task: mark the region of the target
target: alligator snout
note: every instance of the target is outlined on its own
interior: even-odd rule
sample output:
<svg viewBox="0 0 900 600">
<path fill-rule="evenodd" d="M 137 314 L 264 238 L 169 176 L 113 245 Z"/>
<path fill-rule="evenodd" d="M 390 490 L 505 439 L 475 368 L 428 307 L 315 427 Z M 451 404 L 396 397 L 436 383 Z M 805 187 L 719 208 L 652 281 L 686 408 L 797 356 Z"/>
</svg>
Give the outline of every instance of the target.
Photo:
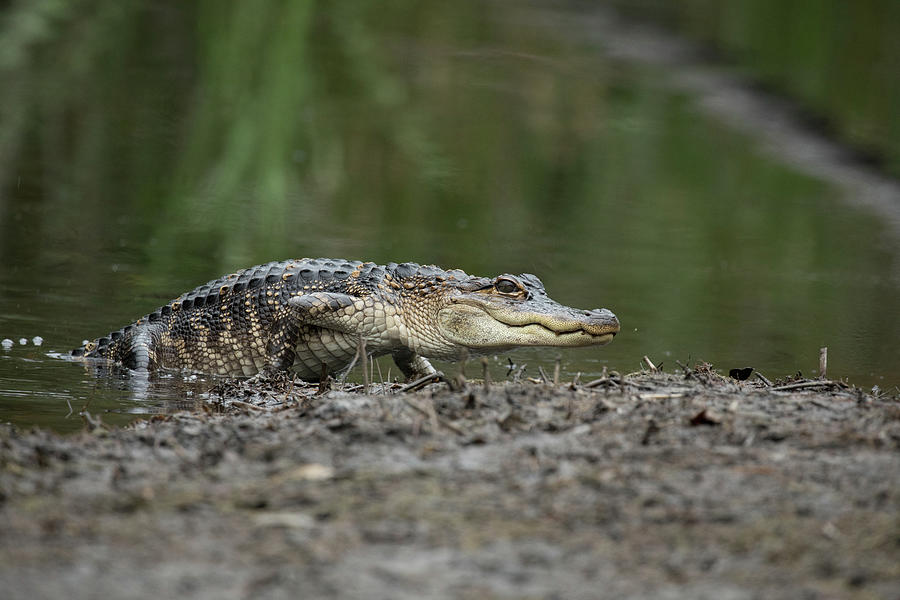
<svg viewBox="0 0 900 600">
<path fill-rule="evenodd" d="M 604 308 L 588 310 L 583 312 L 588 318 L 589 323 L 592 329 L 596 328 L 605 333 L 616 335 L 620 329 L 620 325 L 616 315 L 609 310 Z"/>
</svg>

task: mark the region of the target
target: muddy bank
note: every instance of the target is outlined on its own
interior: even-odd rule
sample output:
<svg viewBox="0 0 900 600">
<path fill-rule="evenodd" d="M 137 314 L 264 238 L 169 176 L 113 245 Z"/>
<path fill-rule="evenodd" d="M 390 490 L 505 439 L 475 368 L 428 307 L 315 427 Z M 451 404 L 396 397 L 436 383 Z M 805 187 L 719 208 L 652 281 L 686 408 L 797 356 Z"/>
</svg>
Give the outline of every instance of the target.
<svg viewBox="0 0 900 600">
<path fill-rule="evenodd" d="M 94 428 L 65 438 L 43 431 L 0 430 L 0 582 L 6 598 L 180 597 L 185 598 L 522 598 L 668 597 L 672 598 L 897 598 L 900 592 L 900 407 L 897 398 L 876 398 L 839 383 L 812 382 L 776 391 L 760 383 L 734 382 L 702 369 L 674 374 L 649 373 L 605 379 L 591 387 L 524 382 L 484 385 L 471 382 L 452 392 L 442 383 L 413 393 L 327 391 L 288 382 L 234 383 L 212 390 L 200 410 L 151 419 L 125 429 Z"/>
</svg>

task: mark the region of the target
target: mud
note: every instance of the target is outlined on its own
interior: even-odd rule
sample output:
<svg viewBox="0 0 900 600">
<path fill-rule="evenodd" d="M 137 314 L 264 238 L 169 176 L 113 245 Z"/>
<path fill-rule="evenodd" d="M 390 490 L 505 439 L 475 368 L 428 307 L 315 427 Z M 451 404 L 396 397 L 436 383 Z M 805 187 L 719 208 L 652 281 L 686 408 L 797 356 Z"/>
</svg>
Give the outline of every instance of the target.
<svg viewBox="0 0 900 600">
<path fill-rule="evenodd" d="M 405 393 L 396 385 L 328 391 L 288 381 L 230 382 L 211 390 L 200 409 L 142 421 L 123 429 L 108 429 L 91 416 L 83 433 L 65 437 L 45 431 L 0 430 L 0 586 L 4 598 L 284 598 L 307 597 L 374 598 L 900 598 L 900 400 L 877 398 L 839 382 L 786 382 L 781 391 L 760 382 L 736 382 L 703 366 L 674 374 L 643 373 L 576 384 L 463 382 L 456 380 Z"/>
</svg>

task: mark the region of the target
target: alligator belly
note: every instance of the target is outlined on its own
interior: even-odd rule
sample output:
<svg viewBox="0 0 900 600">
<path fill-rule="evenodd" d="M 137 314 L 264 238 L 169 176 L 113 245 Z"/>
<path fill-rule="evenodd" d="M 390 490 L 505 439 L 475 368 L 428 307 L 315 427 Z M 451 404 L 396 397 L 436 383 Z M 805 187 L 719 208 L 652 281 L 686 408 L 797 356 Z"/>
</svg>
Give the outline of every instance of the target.
<svg viewBox="0 0 900 600">
<path fill-rule="evenodd" d="M 317 328 L 315 331 L 301 337 L 295 348 L 295 357 L 292 367 L 301 378 L 309 380 L 318 380 L 321 376 L 324 363 L 329 374 L 333 374 L 347 367 L 352 361 L 358 350 L 359 337 L 331 330 Z"/>
</svg>

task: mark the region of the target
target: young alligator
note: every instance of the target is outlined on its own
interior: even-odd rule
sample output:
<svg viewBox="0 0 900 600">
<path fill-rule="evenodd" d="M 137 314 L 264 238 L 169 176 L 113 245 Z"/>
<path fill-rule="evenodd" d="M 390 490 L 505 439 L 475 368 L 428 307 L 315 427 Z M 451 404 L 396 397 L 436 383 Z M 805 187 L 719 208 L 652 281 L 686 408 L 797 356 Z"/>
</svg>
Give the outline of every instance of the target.
<svg viewBox="0 0 900 600">
<path fill-rule="evenodd" d="M 548 297 L 540 280 L 532 274 L 502 275 L 491 279 L 469 275 L 460 270 L 448 270 L 411 263 L 380 265 L 336 259 L 299 259 L 258 265 L 217 279 L 184 294 L 132 324 L 72 351 L 72 356 L 104 359 L 134 369 L 172 368 L 227 375 L 252 375 L 260 371 L 294 369 L 303 379 L 317 380 L 326 368 L 331 373 L 350 365 L 363 338 L 368 355 L 390 354 L 407 377 L 435 373 L 427 359 L 457 360 L 464 355 L 500 351 L 520 346 L 549 346 L 568 347 L 607 344 L 620 329 L 616 316 L 606 309 L 578 310 L 558 304 Z"/>
</svg>

